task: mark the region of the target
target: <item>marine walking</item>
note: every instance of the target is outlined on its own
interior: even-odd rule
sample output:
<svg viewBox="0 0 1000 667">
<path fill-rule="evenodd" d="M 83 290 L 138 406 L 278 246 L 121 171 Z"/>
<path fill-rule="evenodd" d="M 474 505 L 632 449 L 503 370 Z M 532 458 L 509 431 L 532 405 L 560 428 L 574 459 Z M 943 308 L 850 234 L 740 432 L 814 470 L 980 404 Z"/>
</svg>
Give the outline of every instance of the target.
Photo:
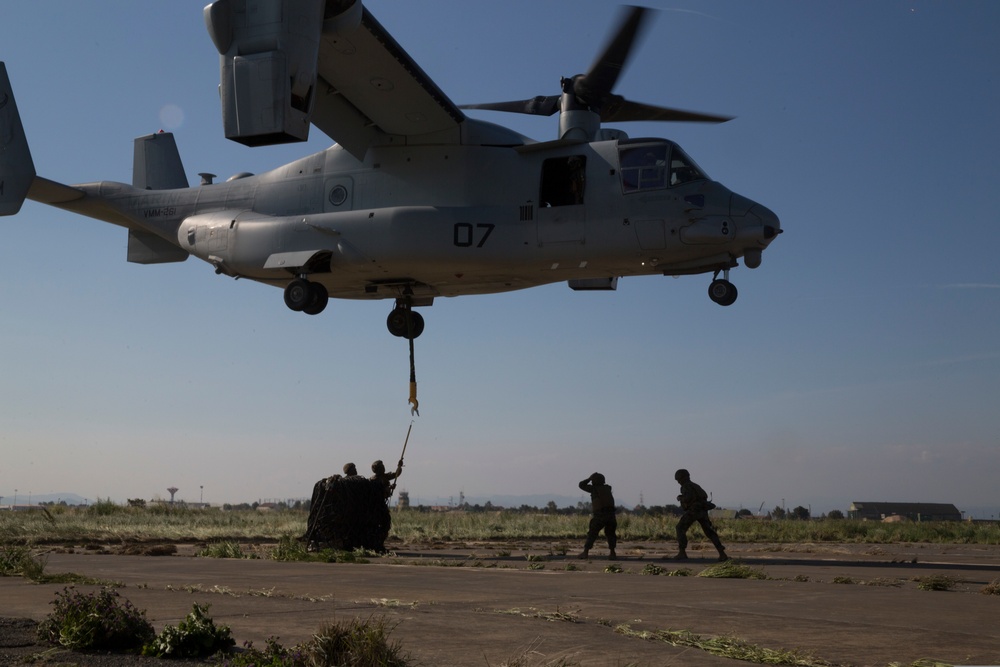
<svg viewBox="0 0 1000 667">
<path fill-rule="evenodd" d="M 616 560 L 617 528 L 616 508 L 611 486 L 607 484 L 603 474 L 595 472 L 588 478 L 579 482 L 579 488 L 584 491 L 590 493 L 592 504 L 592 514 L 584 548 L 578 557 L 583 560 L 589 558 L 589 552 L 602 529 L 604 532 L 610 552 L 609 560 Z"/>
<path fill-rule="evenodd" d="M 697 522 L 719 553 L 719 561 L 730 560 L 708 514 L 709 510 L 715 507 L 702 487 L 691 480 L 689 472 L 685 469 L 678 469 L 675 474 L 675 479 L 680 485 L 680 493 L 677 497 L 683 513 L 676 526 L 676 534 L 678 545 L 678 553 L 673 559 L 678 560 L 687 560 L 686 546 L 688 542 L 686 533 L 693 523 Z"/>
</svg>

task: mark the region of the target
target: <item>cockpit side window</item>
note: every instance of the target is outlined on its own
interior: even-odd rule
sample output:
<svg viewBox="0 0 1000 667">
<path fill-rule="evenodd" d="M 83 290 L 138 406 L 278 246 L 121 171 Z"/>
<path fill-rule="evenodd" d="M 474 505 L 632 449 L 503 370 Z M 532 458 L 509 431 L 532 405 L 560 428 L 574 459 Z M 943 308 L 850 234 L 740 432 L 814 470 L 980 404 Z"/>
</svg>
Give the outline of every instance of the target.
<svg viewBox="0 0 1000 667">
<path fill-rule="evenodd" d="M 623 190 L 625 193 L 664 188 L 667 184 L 667 146 L 663 144 L 655 145 L 632 146 L 620 148 L 620 167 Z"/>
<path fill-rule="evenodd" d="M 680 148 L 675 146 L 671 154 L 670 167 L 670 185 L 674 186 L 698 180 L 705 180 L 707 177 L 701 170 Z"/>
<path fill-rule="evenodd" d="M 619 149 L 620 172 L 623 191 L 626 194 L 676 186 L 698 180 L 704 180 L 708 177 L 677 145 L 669 142 L 633 144 L 622 145 Z"/>
</svg>

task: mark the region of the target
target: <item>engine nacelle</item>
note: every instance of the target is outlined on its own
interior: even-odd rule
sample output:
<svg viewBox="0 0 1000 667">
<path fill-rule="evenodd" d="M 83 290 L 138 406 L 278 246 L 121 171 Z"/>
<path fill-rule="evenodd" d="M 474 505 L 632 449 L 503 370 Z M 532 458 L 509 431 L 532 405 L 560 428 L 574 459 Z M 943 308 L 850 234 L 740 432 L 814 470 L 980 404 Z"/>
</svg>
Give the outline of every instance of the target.
<svg viewBox="0 0 1000 667">
<path fill-rule="evenodd" d="M 338 17 L 357 15 L 360 22 L 360 0 L 217 0 L 204 8 L 204 16 L 209 33 L 221 57 L 220 93 L 225 137 L 249 146 L 280 144 L 307 140 L 311 114 L 316 95 L 318 54 L 325 20 L 334 22 Z"/>
</svg>

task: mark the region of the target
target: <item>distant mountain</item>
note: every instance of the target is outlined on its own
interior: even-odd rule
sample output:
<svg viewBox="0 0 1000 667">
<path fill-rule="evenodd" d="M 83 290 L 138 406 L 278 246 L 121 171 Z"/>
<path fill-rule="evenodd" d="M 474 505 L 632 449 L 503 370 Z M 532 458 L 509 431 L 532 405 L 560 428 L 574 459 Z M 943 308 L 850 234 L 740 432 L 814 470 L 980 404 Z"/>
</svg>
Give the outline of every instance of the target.
<svg viewBox="0 0 1000 667">
<path fill-rule="evenodd" d="M 87 503 L 91 503 L 96 499 L 87 499 L 74 493 L 29 494 L 24 492 L 18 491 L 16 498 L 16 504 L 21 505 L 47 503 L 53 503 L 64 502 L 69 505 L 79 505 Z M 3 501 L 3 505 L 15 504 L 15 497 L 13 491 L 9 494 L 2 494 Z"/>
</svg>

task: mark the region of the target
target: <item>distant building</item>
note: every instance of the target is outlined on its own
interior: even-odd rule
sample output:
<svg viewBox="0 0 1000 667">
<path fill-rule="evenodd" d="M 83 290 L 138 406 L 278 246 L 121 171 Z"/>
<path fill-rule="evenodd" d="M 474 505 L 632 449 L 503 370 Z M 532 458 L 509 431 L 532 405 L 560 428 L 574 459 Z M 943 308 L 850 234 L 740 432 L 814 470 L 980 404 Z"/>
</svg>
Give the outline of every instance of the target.
<svg viewBox="0 0 1000 667">
<path fill-rule="evenodd" d="M 913 521 L 962 521 L 962 513 L 952 504 L 928 503 L 874 502 L 853 502 L 848 511 L 848 517 L 854 519 L 863 519 L 881 521 L 894 516 L 904 517 Z"/>
</svg>

